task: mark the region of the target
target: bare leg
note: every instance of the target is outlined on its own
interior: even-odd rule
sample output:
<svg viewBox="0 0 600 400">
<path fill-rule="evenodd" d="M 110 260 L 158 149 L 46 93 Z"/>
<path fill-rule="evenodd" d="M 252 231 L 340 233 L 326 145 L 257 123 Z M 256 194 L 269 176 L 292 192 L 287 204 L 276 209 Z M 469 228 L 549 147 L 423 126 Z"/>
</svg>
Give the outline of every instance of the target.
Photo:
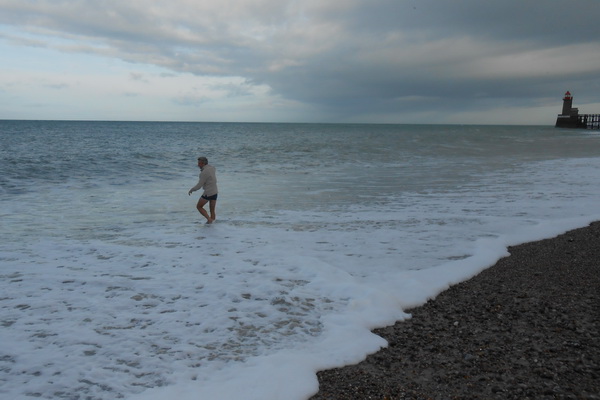
<svg viewBox="0 0 600 400">
<path fill-rule="evenodd" d="M 216 220 L 216 200 L 210 200 L 209 205 L 210 212 L 210 216 L 213 222 Z"/>
<path fill-rule="evenodd" d="M 201 215 L 204 216 L 209 224 L 213 222 L 213 221 L 209 216 L 206 210 L 203 208 L 204 206 L 208 201 L 202 198 L 200 198 L 197 204 L 197 208 Z"/>
</svg>

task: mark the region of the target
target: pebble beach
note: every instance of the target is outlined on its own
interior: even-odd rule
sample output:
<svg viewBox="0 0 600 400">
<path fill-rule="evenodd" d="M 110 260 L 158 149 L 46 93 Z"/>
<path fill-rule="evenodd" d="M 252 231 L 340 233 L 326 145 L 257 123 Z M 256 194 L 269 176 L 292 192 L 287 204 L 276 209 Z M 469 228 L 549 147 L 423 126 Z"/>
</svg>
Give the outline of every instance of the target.
<svg viewBox="0 0 600 400">
<path fill-rule="evenodd" d="M 422 306 L 408 311 L 412 318 L 374 331 L 388 341 L 388 346 L 358 364 L 319 372 L 319 391 L 311 400 L 340 399 L 377 399 L 381 400 L 410 399 L 600 399 L 600 223 L 596 222 L 587 227 L 571 231 L 554 238 L 510 247 L 508 256 L 469 280 L 453 286 Z"/>
</svg>

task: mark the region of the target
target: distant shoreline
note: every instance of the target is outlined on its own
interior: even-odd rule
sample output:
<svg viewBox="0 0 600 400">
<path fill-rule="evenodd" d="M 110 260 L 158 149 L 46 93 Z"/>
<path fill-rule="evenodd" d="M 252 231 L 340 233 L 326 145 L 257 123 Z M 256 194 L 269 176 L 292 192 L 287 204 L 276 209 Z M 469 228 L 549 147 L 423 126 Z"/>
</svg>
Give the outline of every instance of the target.
<svg viewBox="0 0 600 400">
<path fill-rule="evenodd" d="M 387 340 L 390 345 L 356 365 L 318 372 L 320 390 L 311 400 L 336 399 L 447 399 L 596 398 L 600 392 L 600 318 L 598 314 L 600 303 L 600 221 L 587 227 L 574 230 L 554 238 L 509 247 L 510 256 L 499 260 L 497 264 L 469 280 L 453 286 L 422 306 L 409 311 L 413 318 L 375 331 Z"/>
<path fill-rule="evenodd" d="M 61 123 L 132 123 L 187 124 L 226 124 L 277 125 L 351 125 L 392 126 L 396 125 L 401 126 L 459 126 L 482 127 L 534 127 L 555 128 L 555 126 L 550 124 L 493 124 L 495 123 L 483 124 L 435 123 L 420 123 L 400 122 L 394 123 L 380 122 L 296 122 L 274 121 L 189 121 L 167 120 L 106 120 L 84 119 L 22 119 L 0 118 L 0 122 L 38 122 Z"/>
</svg>

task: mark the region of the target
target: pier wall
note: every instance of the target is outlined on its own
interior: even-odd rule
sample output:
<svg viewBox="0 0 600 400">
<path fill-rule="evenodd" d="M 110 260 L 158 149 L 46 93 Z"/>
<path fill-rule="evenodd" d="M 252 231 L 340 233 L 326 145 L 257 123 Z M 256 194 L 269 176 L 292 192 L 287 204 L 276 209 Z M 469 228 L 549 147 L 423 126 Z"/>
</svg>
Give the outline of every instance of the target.
<svg viewBox="0 0 600 400">
<path fill-rule="evenodd" d="M 600 114 L 576 114 L 572 115 L 558 115 L 556 122 L 556 127 L 566 128 L 585 129 L 600 129 Z"/>
</svg>

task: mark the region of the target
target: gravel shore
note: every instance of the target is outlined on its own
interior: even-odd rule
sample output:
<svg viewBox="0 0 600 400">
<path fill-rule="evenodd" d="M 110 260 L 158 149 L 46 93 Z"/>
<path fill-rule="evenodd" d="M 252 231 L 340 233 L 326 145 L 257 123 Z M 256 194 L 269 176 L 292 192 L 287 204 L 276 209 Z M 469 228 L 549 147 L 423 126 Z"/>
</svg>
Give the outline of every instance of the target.
<svg viewBox="0 0 600 400">
<path fill-rule="evenodd" d="M 422 306 L 411 310 L 412 318 L 374 331 L 388 341 L 390 345 L 356 365 L 318 372 L 320 390 L 311 400 L 336 399 L 377 399 L 382 400 L 411 399 L 600 399 L 600 221 L 588 227 L 571 231 L 556 238 L 509 247 L 510 256 L 499 260 L 497 264 L 469 280 L 453 286 Z"/>
</svg>

